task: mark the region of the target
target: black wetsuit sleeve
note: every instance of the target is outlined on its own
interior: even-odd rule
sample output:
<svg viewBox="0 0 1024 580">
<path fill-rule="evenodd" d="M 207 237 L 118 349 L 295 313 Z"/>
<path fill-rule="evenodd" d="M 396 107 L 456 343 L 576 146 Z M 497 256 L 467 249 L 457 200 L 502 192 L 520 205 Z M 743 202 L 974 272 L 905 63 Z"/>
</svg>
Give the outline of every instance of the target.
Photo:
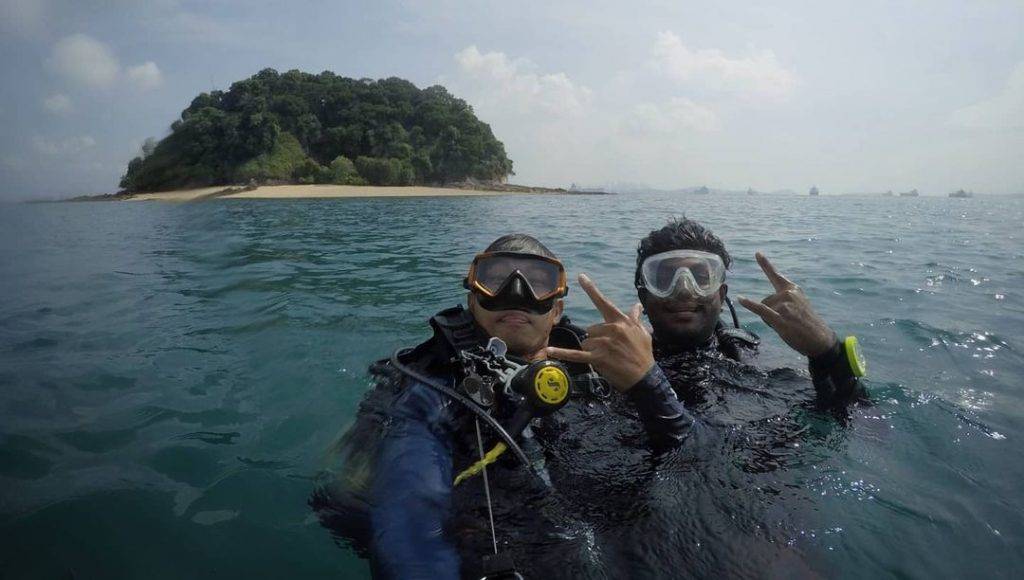
<svg viewBox="0 0 1024 580">
<path fill-rule="evenodd" d="M 679 399 L 661 368 L 655 363 L 641 380 L 628 391 L 628 396 L 636 408 L 654 447 L 659 450 L 679 445 L 694 426 L 694 419 Z"/>
<path fill-rule="evenodd" d="M 459 577 L 460 559 L 445 530 L 452 508 L 451 494 L 453 477 L 452 442 L 454 437 L 452 412 L 443 395 L 422 384 L 413 382 L 401 393 L 391 408 L 386 433 L 382 442 L 373 484 L 373 505 L 370 516 L 372 530 L 371 563 L 374 578 L 420 578 L 432 580 L 455 579 Z"/>
<path fill-rule="evenodd" d="M 840 406 L 848 404 L 862 394 L 863 388 L 858 378 L 854 375 L 846 356 L 842 342 L 837 339 L 831 348 L 826 352 L 809 359 L 809 369 L 816 392 L 820 403 L 827 406 Z"/>
</svg>

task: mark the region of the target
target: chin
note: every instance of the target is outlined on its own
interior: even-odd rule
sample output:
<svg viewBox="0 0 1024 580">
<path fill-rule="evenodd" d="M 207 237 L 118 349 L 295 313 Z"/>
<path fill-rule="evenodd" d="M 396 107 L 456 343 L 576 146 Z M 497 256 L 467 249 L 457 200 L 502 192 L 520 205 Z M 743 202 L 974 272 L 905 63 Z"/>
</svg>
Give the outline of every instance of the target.
<svg viewBox="0 0 1024 580">
<path fill-rule="evenodd" d="M 698 323 L 690 325 L 675 325 L 671 327 L 662 329 L 664 332 L 660 333 L 674 341 L 689 343 L 698 343 L 707 340 L 714 332 L 714 324 L 709 325 L 702 323 Z"/>
<path fill-rule="evenodd" d="M 510 338 L 503 337 L 499 335 L 498 338 L 501 338 L 503 342 L 505 342 L 509 352 L 516 355 L 524 355 L 533 354 L 533 342 L 520 337 Z"/>
</svg>

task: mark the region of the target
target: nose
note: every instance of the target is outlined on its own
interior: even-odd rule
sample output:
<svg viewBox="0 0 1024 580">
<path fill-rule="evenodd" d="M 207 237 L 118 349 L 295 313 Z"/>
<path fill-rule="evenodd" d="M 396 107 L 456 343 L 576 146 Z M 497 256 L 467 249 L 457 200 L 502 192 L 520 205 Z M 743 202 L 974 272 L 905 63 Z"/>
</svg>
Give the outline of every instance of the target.
<svg viewBox="0 0 1024 580">
<path fill-rule="evenodd" d="M 700 298 L 700 296 L 691 290 L 687 284 L 681 282 L 676 284 L 673 293 L 667 298 L 670 300 L 680 301 L 685 300 L 695 300 Z"/>
<path fill-rule="evenodd" d="M 522 279 L 518 276 L 515 276 L 511 283 L 510 291 L 515 295 L 521 296 L 525 296 L 526 292 Z"/>
</svg>

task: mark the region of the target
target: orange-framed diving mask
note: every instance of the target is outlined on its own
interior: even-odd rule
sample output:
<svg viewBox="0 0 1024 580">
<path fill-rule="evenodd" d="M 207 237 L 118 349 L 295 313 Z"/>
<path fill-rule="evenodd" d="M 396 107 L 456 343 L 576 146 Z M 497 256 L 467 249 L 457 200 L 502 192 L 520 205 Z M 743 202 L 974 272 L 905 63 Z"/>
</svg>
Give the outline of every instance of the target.
<svg viewBox="0 0 1024 580">
<path fill-rule="evenodd" d="M 549 312 L 557 299 L 566 296 L 568 289 L 566 272 L 561 262 L 556 259 L 529 253 L 499 251 L 476 254 L 472 262 L 468 274 L 464 281 L 464 287 L 475 293 L 481 306 L 488 310 L 523 310 L 539 314 Z"/>
</svg>

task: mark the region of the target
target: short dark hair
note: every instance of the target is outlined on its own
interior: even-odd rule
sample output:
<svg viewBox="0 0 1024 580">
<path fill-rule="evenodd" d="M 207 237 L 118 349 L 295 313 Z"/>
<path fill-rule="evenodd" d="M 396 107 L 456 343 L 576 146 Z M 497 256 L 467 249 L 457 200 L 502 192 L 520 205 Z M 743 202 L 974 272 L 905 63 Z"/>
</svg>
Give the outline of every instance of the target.
<svg viewBox="0 0 1024 580">
<path fill-rule="evenodd" d="M 697 222 L 684 216 L 680 218 L 673 218 L 661 229 L 652 231 L 638 243 L 635 276 L 635 282 L 638 286 L 641 281 L 641 265 L 647 257 L 663 252 L 682 249 L 698 250 L 717 254 L 722 260 L 724 265 L 728 270 L 732 260 L 722 241 L 709 229 Z"/>
<path fill-rule="evenodd" d="M 537 239 L 529 235 L 520 233 L 514 233 L 502 236 L 493 241 L 485 250 L 487 252 L 496 252 L 500 251 L 511 252 L 518 252 L 538 255 L 554 259 L 558 259 L 556 255 Z"/>
</svg>

